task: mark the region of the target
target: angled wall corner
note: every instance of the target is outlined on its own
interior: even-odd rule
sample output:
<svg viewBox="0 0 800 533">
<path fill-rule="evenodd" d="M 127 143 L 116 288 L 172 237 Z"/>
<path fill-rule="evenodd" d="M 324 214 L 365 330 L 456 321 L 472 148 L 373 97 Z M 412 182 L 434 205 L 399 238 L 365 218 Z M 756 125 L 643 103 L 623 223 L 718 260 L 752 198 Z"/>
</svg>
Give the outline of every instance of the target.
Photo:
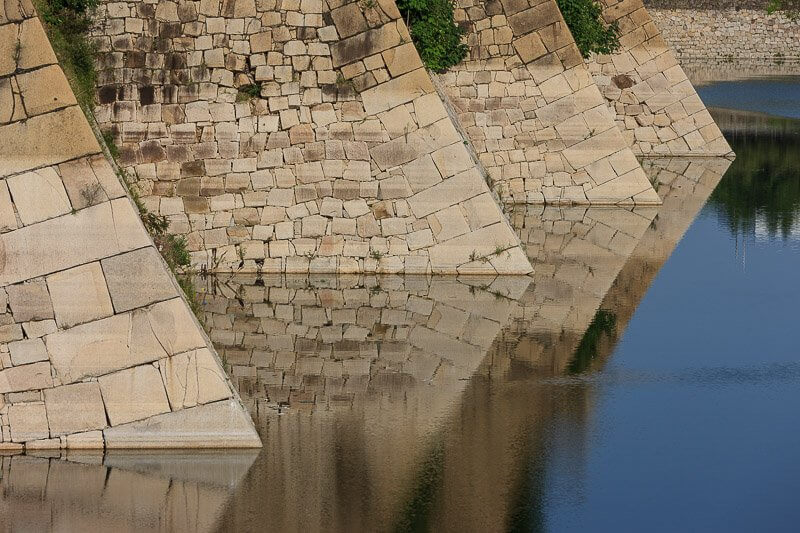
<svg viewBox="0 0 800 533">
<path fill-rule="evenodd" d="M 101 448 L 259 447 L 261 442 L 252 423 L 223 370 L 215 352 L 144 227 L 134 205 L 109 162 L 105 159 L 89 124 L 77 103 L 30 2 L 7 1 L 0 13 L 0 339 L 0 449 Z"/>
<path fill-rule="evenodd" d="M 457 5 L 456 16 L 458 23 L 468 28 L 469 56 L 465 61 L 439 77 L 463 127 L 504 201 L 516 203 L 639 205 L 656 204 L 660 201 L 624 138 L 618 130 L 602 96 L 583 62 L 577 47 L 554 0 L 492 0 L 487 2 L 468 0 Z"/>
<path fill-rule="evenodd" d="M 102 128 L 113 133 L 122 152 L 121 162 L 134 174 L 145 205 L 169 218 L 171 231 L 186 236 L 196 266 L 219 271 L 322 273 L 342 272 L 527 274 L 532 269 L 515 235 L 432 84 L 393 1 L 368 2 L 316 0 L 279 4 L 249 0 L 190 0 L 179 4 L 164 0 L 157 5 L 134 1 L 102 4 L 96 36 L 101 48 L 98 115 Z"/>
<path fill-rule="evenodd" d="M 588 67 L 615 115 L 618 126 L 637 155 L 650 156 L 733 156 L 732 150 L 687 77 L 641 0 L 602 0 L 604 20 L 610 24 L 616 22 L 620 30 L 620 50 L 612 55 L 594 55 L 587 62 Z"/>
</svg>

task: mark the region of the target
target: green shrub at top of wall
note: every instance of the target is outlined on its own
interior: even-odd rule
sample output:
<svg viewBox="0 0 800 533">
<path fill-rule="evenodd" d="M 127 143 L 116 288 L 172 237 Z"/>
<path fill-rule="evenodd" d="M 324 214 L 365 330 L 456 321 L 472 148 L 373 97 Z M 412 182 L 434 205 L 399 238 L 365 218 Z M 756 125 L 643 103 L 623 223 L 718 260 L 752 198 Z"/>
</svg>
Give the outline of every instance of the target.
<svg viewBox="0 0 800 533">
<path fill-rule="evenodd" d="M 422 60 L 428 68 L 439 73 L 459 63 L 466 57 L 468 47 L 461 41 L 465 31 L 454 22 L 454 2 L 450 0 L 398 0 L 397 5 L 408 25 L 413 40 Z"/>
<path fill-rule="evenodd" d="M 587 59 L 592 53 L 611 54 L 619 48 L 619 30 L 616 22 L 607 26 L 602 19 L 602 6 L 595 0 L 556 0 L 559 8 L 583 57 Z"/>
</svg>

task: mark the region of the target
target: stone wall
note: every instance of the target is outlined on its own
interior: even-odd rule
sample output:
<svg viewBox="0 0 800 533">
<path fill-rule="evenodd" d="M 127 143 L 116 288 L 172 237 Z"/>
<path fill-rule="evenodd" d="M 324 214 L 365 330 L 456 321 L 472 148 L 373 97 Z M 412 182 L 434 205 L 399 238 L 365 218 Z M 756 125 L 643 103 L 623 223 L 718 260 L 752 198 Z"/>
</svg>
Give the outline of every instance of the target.
<svg viewBox="0 0 800 533">
<path fill-rule="evenodd" d="M 754 0 L 745 2 L 738 0 L 720 0 L 701 2 L 692 2 L 677 0 L 646 0 L 645 4 L 667 43 L 671 46 L 681 63 L 686 59 L 764 59 L 773 62 L 800 62 L 800 22 L 791 20 L 782 13 L 767 14 L 768 1 Z"/>
<path fill-rule="evenodd" d="M 602 0 L 604 20 L 608 23 L 618 22 L 620 31 L 620 49 L 612 55 L 593 55 L 587 62 L 594 79 L 616 114 L 617 124 L 637 155 L 706 156 L 726 156 L 732 153 L 730 148 L 650 16 L 640 0 Z"/>
<path fill-rule="evenodd" d="M 487 2 L 464 0 L 458 3 L 454 18 L 467 30 L 468 58 L 439 77 L 457 112 L 460 122 L 505 201 L 517 203 L 577 204 L 657 204 L 659 200 L 626 142 L 618 130 L 601 94 L 584 65 L 577 47 L 554 0 L 492 0 Z"/>
<path fill-rule="evenodd" d="M 135 207 L 108 161 L 102 155 L 96 138 L 73 95 L 30 2 L 14 0 L 0 6 L 0 449 L 143 447 L 244 447 L 261 446 L 254 428 L 225 375 L 213 349 L 144 228 Z"/>
<path fill-rule="evenodd" d="M 525 274 L 531 269 L 475 161 L 437 94 L 392 0 L 365 2 L 334 0 L 191 0 L 183 2 L 148 0 L 104 3 L 98 14 L 97 40 L 101 50 L 98 118 L 103 128 L 112 131 L 122 153 L 121 162 L 134 176 L 146 206 L 170 219 L 170 232 L 187 237 L 195 266 L 202 269 L 277 272 L 368 272 Z"/>
</svg>

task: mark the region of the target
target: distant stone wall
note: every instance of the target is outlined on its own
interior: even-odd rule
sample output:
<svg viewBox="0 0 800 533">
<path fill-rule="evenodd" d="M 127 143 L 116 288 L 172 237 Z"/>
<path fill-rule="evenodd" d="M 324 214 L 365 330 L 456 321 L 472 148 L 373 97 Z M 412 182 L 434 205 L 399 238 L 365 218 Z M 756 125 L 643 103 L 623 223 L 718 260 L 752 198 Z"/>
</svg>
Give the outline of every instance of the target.
<svg viewBox="0 0 800 533">
<path fill-rule="evenodd" d="M 760 58 L 781 61 L 800 61 L 800 22 L 793 22 L 782 14 L 768 14 L 766 10 L 767 1 L 761 0 L 740 1 L 728 0 L 690 2 L 686 0 L 646 0 L 645 4 L 653 19 L 660 29 L 665 40 L 671 45 L 679 60 L 698 58 Z"/>
<path fill-rule="evenodd" d="M 612 55 L 594 54 L 586 61 L 596 83 L 616 114 L 617 124 L 636 154 L 647 156 L 724 156 L 732 153 L 730 148 L 654 22 L 640 0 L 601 0 L 604 22 L 618 24 L 620 31 L 620 48 Z"/>
</svg>

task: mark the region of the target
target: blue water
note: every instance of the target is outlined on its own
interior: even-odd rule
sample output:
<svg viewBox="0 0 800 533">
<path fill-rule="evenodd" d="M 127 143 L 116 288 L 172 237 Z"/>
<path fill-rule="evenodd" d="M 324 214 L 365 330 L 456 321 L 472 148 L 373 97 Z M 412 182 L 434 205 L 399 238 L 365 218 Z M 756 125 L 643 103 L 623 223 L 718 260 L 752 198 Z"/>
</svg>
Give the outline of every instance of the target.
<svg viewBox="0 0 800 533">
<path fill-rule="evenodd" d="M 623 338 L 594 384 L 595 405 L 588 422 L 581 477 L 567 492 L 574 491 L 575 499 L 546 498 L 546 529 L 552 531 L 796 531 L 800 525 L 800 506 L 796 505 L 800 482 L 800 350 L 796 331 L 800 323 L 800 242 L 775 237 L 758 242 L 740 236 L 738 244 L 711 205 L 697 218 L 642 300 Z M 547 483 L 557 487 L 574 476 L 571 465 L 554 459 L 555 468 L 548 470 Z M 558 457 L 563 451 L 553 446 L 552 453 Z"/>
<path fill-rule="evenodd" d="M 758 112 L 791 118 L 800 118 L 800 80 L 794 77 L 755 79 L 727 82 L 720 82 L 697 88 L 698 93 L 705 104 L 710 107 L 723 107 L 747 111 Z"/>
</svg>

